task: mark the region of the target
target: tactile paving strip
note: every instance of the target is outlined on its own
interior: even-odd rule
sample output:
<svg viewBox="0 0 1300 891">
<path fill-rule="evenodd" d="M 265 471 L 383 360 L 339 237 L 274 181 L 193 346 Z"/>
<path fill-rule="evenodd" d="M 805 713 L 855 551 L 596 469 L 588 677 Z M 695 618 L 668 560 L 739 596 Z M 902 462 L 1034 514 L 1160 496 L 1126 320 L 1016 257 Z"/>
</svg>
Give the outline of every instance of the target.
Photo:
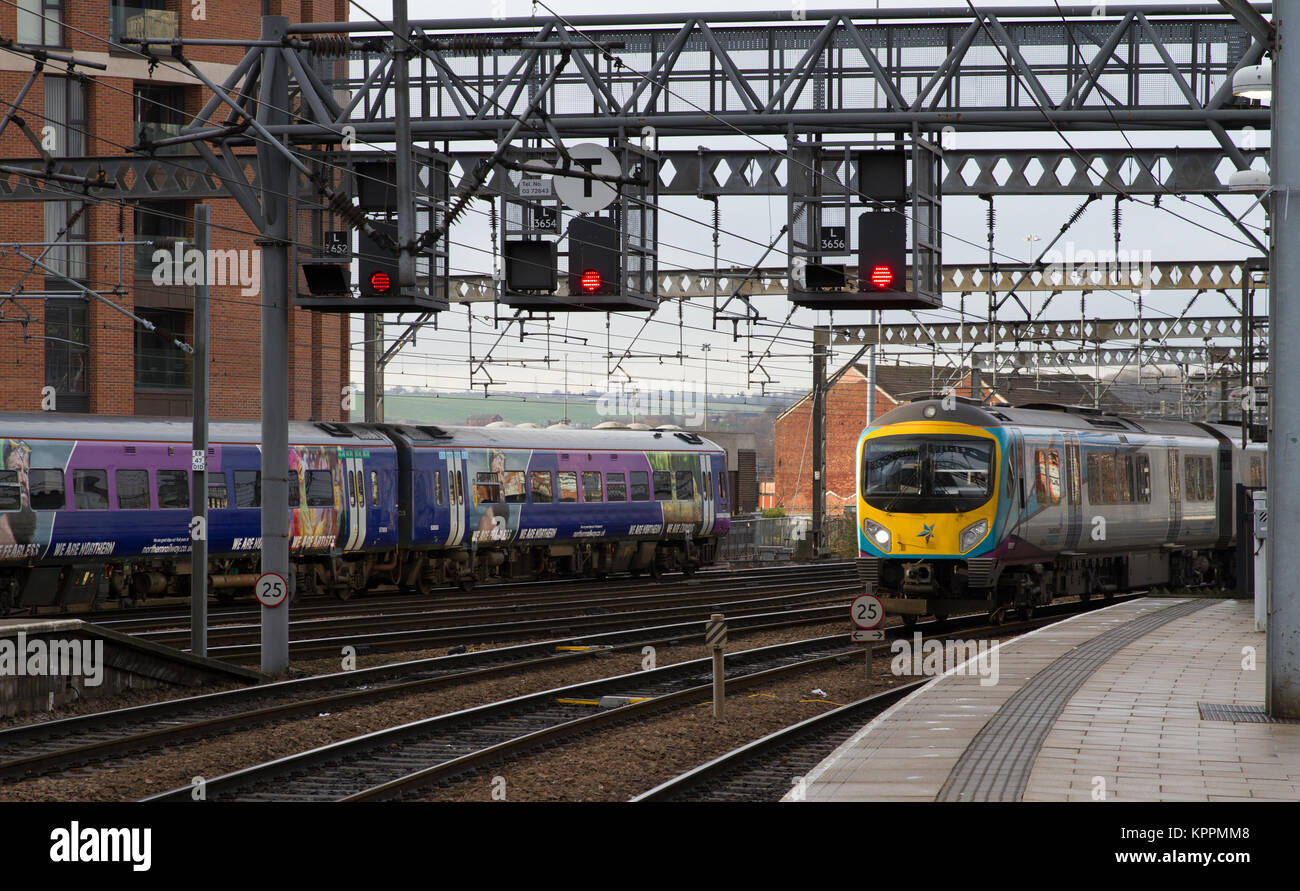
<svg viewBox="0 0 1300 891">
<path fill-rule="evenodd" d="M 1094 638 L 1055 660 L 1010 697 L 979 732 L 958 760 L 938 796 L 938 801 L 1019 801 L 1023 796 L 1031 770 L 1044 741 L 1070 699 L 1092 674 L 1120 650 L 1161 626 L 1219 601 L 1191 600 L 1139 617 Z"/>
<path fill-rule="evenodd" d="M 1261 723 L 1300 724 L 1300 718 L 1278 718 L 1270 716 L 1265 712 L 1263 706 L 1253 705 L 1242 705 L 1198 703 L 1200 717 L 1204 720 L 1239 723 Z"/>
</svg>

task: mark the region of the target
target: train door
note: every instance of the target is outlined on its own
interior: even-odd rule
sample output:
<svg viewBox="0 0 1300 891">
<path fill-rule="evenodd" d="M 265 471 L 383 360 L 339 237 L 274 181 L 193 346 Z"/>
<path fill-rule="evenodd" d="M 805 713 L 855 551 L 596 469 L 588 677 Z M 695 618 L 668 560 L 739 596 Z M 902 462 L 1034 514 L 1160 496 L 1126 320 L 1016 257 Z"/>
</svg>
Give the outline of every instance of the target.
<svg viewBox="0 0 1300 891">
<path fill-rule="evenodd" d="M 1076 551 L 1083 535 L 1082 482 L 1081 450 L 1077 433 L 1064 433 L 1066 506 L 1064 546 L 1066 550 Z"/>
<path fill-rule="evenodd" d="M 1169 521 L 1165 541 L 1173 544 L 1179 540 L 1183 516 L 1182 505 L 1182 489 L 1180 475 L 1180 453 L 1178 449 L 1170 447 L 1167 451 L 1168 469 L 1168 492 L 1169 500 L 1168 517 Z"/>
<path fill-rule="evenodd" d="M 1023 435 L 1020 430 L 1008 429 L 1007 443 L 1008 459 L 1005 466 L 1007 470 L 1005 484 L 1007 501 L 1011 506 L 1010 513 L 1012 518 L 1011 532 L 1017 534 L 1026 515 L 1027 502 L 1026 479 L 1028 473 L 1025 463 L 1025 451 Z"/>
<path fill-rule="evenodd" d="M 366 511 L 364 493 L 362 459 L 354 457 L 344 458 L 341 464 L 343 486 L 346 491 L 342 503 L 347 532 L 344 544 L 345 551 L 355 551 L 364 547 L 366 539 Z"/>
<path fill-rule="evenodd" d="M 701 519 L 700 535 L 708 535 L 712 534 L 716 513 L 713 476 L 710 456 L 706 454 L 699 455 L 700 477 L 701 503 L 702 508 Z"/>
<path fill-rule="evenodd" d="M 447 480 L 450 519 L 446 544 L 453 547 L 461 544 L 465 534 L 466 516 L 462 453 L 455 451 L 446 452 L 445 469 Z"/>
</svg>

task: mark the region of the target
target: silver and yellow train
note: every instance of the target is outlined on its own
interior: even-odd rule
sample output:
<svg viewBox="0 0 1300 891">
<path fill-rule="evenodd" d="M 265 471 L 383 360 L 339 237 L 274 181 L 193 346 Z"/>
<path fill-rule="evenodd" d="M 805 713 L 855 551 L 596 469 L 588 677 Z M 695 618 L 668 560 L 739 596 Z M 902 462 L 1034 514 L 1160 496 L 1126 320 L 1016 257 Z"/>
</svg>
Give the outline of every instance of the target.
<svg viewBox="0 0 1300 891">
<path fill-rule="evenodd" d="M 1106 595 L 1137 588 L 1230 587 L 1234 584 L 1237 486 L 1262 487 L 1265 483 L 1265 446 L 1253 443 L 1242 449 L 1239 430 L 1209 423 L 1142 419 L 1077 407 L 1046 404 L 1003 407 L 950 396 L 912 402 L 888 412 L 860 435 L 857 452 L 858 572 L 885 600 L 886 611 L 913 623 L 917 617 L 986 609 L 997 619 L 1010 607 L 1025 615 L 1056 597 Z"/>
</svg>

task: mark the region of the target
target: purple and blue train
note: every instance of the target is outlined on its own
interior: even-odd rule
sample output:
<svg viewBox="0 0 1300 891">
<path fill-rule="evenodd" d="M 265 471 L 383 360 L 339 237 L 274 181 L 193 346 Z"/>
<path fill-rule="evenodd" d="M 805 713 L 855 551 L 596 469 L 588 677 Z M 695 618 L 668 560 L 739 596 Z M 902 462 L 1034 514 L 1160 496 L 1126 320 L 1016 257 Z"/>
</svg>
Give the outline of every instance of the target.
<svg viewBox="0 0 1300 891">
<path fill-rule="evenodd" d="M 731 499 L 725 451 L 696 434 L 677 430 L 586 430 L 418 426 L 350 423 L 291 423 L 289 433 L 291 562 L 298 594 L 329 593 L 345 598 L 380 584 L 427 592 L 440 585 L 470 586 L 487 578 L 690 572 L 714 561 L 719 538 L 729 531 Z M 42 606 L 88 606 L 98 601 L 190 593 L 190 423 L 125 417 L 0 413 L 0 610 Z M 209 586 L 222 600 L 251 587 L 259 571 L 261 483 L 260 427 L 256 422 L 212 422 L 208 463 Z"/>
</svg>

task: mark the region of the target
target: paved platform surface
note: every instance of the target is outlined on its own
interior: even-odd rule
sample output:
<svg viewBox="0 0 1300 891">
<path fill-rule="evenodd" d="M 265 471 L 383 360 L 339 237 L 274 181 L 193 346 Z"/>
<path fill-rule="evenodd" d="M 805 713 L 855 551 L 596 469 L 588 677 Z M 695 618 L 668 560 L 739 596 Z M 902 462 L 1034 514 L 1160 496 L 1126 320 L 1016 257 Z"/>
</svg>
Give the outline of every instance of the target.
<svg viewBox="0 0 1300 891">
<path fill-rule="evenodd" d="M 997 683 L 975 673 L 976 664 L 936 679 L 856 733 L 806 777 L 803 795 L 807 801 L 858 800 L 1127 800 L 1131 801 L 1300 800 L 1300 723 L 1268 723 L 1261 720 L 1264 698 L 1265 634 L 1253 630 L 1253 605 L 1250 601 L 1146 598 L 1070 618 L 997 647 Z M 1224 712 L 1203 706 L 1234 706 L 1233 721 L 1211 719 Z"/>
</svg>

